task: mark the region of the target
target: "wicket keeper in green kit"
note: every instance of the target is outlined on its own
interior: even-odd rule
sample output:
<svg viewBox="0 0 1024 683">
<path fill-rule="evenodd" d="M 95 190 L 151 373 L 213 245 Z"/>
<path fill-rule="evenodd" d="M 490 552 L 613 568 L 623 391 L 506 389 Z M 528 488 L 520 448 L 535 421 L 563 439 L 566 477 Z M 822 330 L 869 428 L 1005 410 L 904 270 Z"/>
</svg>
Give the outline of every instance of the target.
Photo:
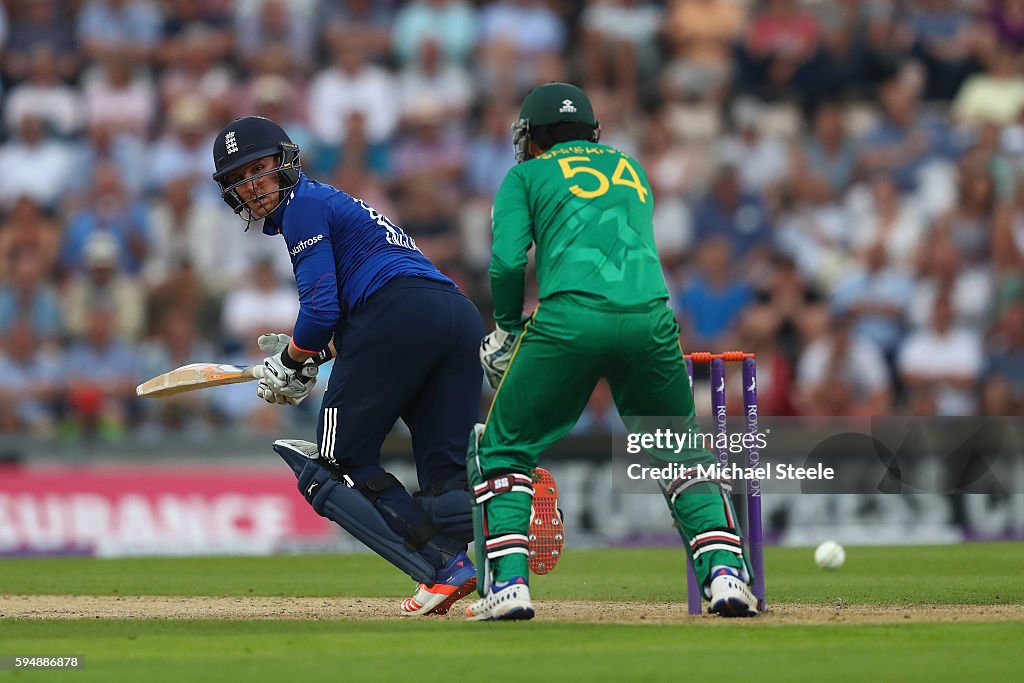
<svg viewBox="0 0 1024 683">
<path fill-rule="evenodd" d="M 539 532 L 531 522 L 532 473 L 542 452 L 573 428 L 599 379 L 607 378 L 621 416 L 694 416 L 694 402 L 680 342 L 653 236 L 652 217 L 654 199 L 643 168 L 626 153 L 598 143 L 600 128 L 587 95 L 575 85 L 551 82 L 532 90 L 525 99 L 512 133 L 518 165 L 510 170 L 496 194 L 493 210 L 493 252 L 489 270 L 497 328 L 482 341 L 481 358 L 487 380 L 497 391 L 485 425 L 477 426 L 467 459 L 470 489 L 474 496 L 479 599 L 465 611 L 470 620 L 530 619 L 535 615 L 528 588 L 529 535 Z M 757 614 L 735 515 L 719 481 L 682 479 L 660 482 L 712 611 L 722 616 L 752 616 Z M 527 319 L 523 316 L 525 271 L 530 244 L 535 244 L 540 304 Z M 715 462 L 711 452 L 694 451 L 686 466 Z"/>
</svg>

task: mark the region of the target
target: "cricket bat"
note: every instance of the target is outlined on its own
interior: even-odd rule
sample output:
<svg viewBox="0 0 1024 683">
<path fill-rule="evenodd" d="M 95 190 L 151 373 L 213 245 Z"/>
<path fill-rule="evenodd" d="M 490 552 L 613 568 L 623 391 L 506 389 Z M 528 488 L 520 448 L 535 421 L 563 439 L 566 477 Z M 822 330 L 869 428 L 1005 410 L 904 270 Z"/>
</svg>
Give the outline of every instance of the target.
<svg viewBox="0 0 1024 683">
<path fill-rule="evenodd" d="M 227 364 L 205 363 L 193 363 L 175 369 L 157 376 L 137 386 L 136 393 L 138 397 L 163 397 L 214 386 L 224 385 L 258 380 L 263 377 L 264 367 L 260 365 L 244 367 Z"/>
</svg>

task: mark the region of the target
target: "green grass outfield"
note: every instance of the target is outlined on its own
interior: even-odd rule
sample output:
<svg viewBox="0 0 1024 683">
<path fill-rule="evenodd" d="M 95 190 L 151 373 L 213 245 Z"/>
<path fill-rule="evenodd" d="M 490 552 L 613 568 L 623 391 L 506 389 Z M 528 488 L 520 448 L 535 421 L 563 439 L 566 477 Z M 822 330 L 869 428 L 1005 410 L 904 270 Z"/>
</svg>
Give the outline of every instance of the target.
<svg viewBox="0 0 1024 683">
<path fill-rule="evenodd" d="M 679 612 L 686 611 L 679 550 L 570 550 L 552 574 L 534 579 L 532 589 L 540 611 L 537 621 L 521 623 L 470 624 L 453 619 L 343 621 L 321 620 L 52 620 L 0 619 L 0 654 L 85 654 L 86 668 L 78 671 L 40 672 L 0 671 L 0 680 L 163 681 L 362 680 L 457 681 L 486 670 L 479 680 L 713 680 L 955 680 L 987 677 L 1018 678 L 1017 654 L 1024 636 L 1024 543 L 915 547 L 849 548 L 846 566 L 832 573 L 814 567 L 811 549 L 767 549 L 768 601 L 812 606 L 899 605 L 1018 605 L 1020 619 L 970 622 L 800 623 L 799 618 L 777 623 L 768 618 L 724 624 L 720 620 L 698 619 L 679 624 L 593 624 L 544 622 L 543 600 L 679 601 Z M 98 560 L 94 559 L 0 560 L 0 595 L 330 596 L 399 597 L 409 594 L 410 582 L 372 555 Z"/>
</svg>

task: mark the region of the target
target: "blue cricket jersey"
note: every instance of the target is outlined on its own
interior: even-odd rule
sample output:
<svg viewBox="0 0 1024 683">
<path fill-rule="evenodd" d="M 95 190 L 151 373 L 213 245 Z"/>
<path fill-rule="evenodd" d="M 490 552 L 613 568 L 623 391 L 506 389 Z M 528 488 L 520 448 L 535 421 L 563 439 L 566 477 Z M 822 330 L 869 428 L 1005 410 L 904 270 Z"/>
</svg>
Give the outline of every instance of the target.
<svg viewBox="0 0 1024 683">
<path fill-rule="evenodd" d="M 287 199 L 264 222 L 263 233 L 270 235 L 282 234 L 290 254 L 300 299 L 300 310 L 292 335 L 295 347 L 306 352 L 317 352 L 327 346 L 343 318 L 362 305 L 387 282 L 397 277 L 419 277 L 452 284 L 419 250 L 414 241 L 386 217 L 358 199 L 329 185 L 317 182 L 302 174 Z"/>
</svg>

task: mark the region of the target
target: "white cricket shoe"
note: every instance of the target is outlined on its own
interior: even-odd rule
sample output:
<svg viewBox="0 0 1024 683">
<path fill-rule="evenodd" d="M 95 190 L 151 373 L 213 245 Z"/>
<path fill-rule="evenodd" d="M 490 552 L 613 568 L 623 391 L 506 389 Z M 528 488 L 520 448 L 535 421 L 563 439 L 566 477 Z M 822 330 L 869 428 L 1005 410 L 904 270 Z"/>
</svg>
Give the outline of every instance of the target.
<svg viewBox="0 0 1024 683">
<path fill-rule="evenodd" d="M 468 620 L 474 621 L 495 620 L 526 620 L 534 618 L 534 611 L 528 586 L 524 578 L 518 577 L 503 584 L 495 584 L 487 595 L 467 608 L 465 613 Z"/>
<path fill-rule="evenodd" d="M 752 617 L 757 615 L 757 600 L 748 586 L 741 578 L 725 571 L 723 571 L 712 579 L 710 586 L 711 599 L 709 608 L 711 612 L 723 617 Z"/>
</svg>

